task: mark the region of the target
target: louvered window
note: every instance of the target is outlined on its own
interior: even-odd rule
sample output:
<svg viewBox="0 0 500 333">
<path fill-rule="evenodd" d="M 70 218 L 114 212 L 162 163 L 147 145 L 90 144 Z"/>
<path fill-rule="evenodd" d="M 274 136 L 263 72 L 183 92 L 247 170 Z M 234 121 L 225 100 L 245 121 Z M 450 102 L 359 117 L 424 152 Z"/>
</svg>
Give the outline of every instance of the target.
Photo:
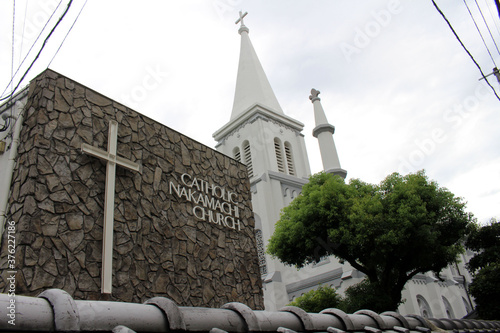
<svg viewBox="0 0 500 333">
<path fill-rule="evenodd" d="M 244 143 L 243 150 L 244 157 L 245 161 L 244 163 L 246 164 L 248 172 L 249 177 L 252 177 L 253 175 L 253 169 L 251 152 L 250 145 L 247 140 L 247 142 Z"/>
<path fill-rule="evenodd" d="M 237 147 L 236 147 L 233 152 L 234 156 L 235 159 L 239 162 L 241 162 L 241 153 L 239 148 Z"/>
<path fill-rule="evenodd" d="M 293 158 L 291 145 L 287 142 L 285 142 L 285 151 L 287 166 L 289 175 L 295 175 L 295 171 L 294 162 Z"/>
<path fill-rule="evenodd" d="M 278 170 L 280 172 L 285 173 L 285 167 L 283 158 L 283 154 L 281 144 L 282 143 L 278 140 L 280 139 L 275 138 L 274 143 L 276 157 Z"/>
</svg>

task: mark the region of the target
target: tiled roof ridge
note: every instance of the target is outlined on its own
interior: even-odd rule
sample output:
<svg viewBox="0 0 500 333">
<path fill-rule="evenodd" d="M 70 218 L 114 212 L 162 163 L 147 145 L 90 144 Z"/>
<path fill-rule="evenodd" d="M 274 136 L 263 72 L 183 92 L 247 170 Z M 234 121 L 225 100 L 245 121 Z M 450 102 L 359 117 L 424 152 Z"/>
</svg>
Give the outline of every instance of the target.
<svg viewBox="0 0 500 333">
<path fill-rule="evenodd" d="M 143 304 L 122 302 L 75 300 L 65 291 L 58 289 L 51 289 L 43 292 L 37 297 L 0 294 L 0 313 L 7 313 L 0 322 L 0 331 L 30 331 L 93 332 L 104 331 L 111 332 L 209 332 L 213 333 L 236 332 L 280 332 L 284 333 L 305 332 L 328 332 L 333 333 L 354 332 L 379 333 L 384 332 L 400 333 L 442 331 L 458 333 L 500 333 L 500 321 L 491 321 L 464 319 L 428 319 L 415 315 L 402 316 L 395 312 L 386 312 L 379 314 L 369 310 L 361 310 L 349 315 L 338 309 L 326 309 L 319 313 L 307 313 L 300 308 L 288 306 L 276 312 L 253 310 L 241 303 L 228 303 L 220 308 L 186 307 L 179 307 L 171 299 L 160 297 L 152 298 Z"/>
</svg>

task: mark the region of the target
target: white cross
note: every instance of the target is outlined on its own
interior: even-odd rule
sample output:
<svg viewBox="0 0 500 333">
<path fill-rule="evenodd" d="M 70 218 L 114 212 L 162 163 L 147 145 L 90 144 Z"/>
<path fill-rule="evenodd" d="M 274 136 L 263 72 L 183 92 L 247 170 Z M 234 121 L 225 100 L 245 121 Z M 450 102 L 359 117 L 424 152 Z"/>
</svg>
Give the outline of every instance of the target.
<svg viewBox="0 0 500 333">
<path fill-rule="evenodd" d="M 248 13 L 249 12 L 245 12 L 243 15 L 241 10 L 240 12 L 239 10 L 239 17 L 235 22 L 235 24 L 237 24 L 241 22 L 241 25 L 243 28 L 244 24 L 243 19 Z"/>
<path fill-rule="evenodd" d="M 105 189 L 104 212 L 103 235 L 103 256 L 102 265 L 101 288 L 101 293 L 106 294 L 110 294 L 112 289 L 112 265 L 113 243 L 114 206 L 116 164 L 131 170 L 141 172 L 140 165 L 117 155 L 117 146 L 118 124 L 116 120 L 110 120 L 109 124 L 108 141 L 108 152 L 82 142 L 81 151 L 106 161 L 106 178 Z"/>
</svg>

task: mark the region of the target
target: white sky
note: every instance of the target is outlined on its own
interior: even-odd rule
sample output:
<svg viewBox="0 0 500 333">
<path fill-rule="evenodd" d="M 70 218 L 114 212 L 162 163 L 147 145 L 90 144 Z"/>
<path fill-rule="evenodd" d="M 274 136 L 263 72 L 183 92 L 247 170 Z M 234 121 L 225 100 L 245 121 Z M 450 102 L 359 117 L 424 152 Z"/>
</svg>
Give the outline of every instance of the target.
<svg viewBox="0 0 500 333">
<path fill-rule="evenodd" d="M 392 0 L 323 0 L 309 1 L 273 0 L 91 1 L 87 4 L 50 68 L 205 144 L 214 148 L 213 133 L 229 121 L 233 99 L 240 43 L 235 22 L 240 10 L 249 11 L 244 22 L 250 30 L 250 37 L 285 114 L 305 123 L 304 131 L 312 172 L 319 172 L 322 168 L 317 141 L 311 134 L 314 124 L 313 109 L 308 97 L 313 87 L 321 91 L 321 100 L 330 123 L 336 127 L 335 139 L 342 167 L 348 171 L 348 176 L 376 184 L 393 171 L 404 173 L 425 169 L 428 176 L 468 202 L 468 209 L 482 222 L 500 216 L 500 103 L 490 88 L 481 84 L 479 72 L 430 1 Z M 60 0 L 17 0 L 16 7 L 14 65 L 16 69 Z M 436 0 L 486 75 L 495 67 L 462 1 Z M 11 76 L 12 52 L 12 1 L 0 1 L 0 87 L 3 92 Z M 67 15 L 49 40 L 43 52 L 21 87 L 46 68 L 83 5 L 84 0 L 75 0 Z M 493 0 L 478 0 L 496 42 L 500 43 L 500 22 Z M 23 73 L 40 48 L 43 40 L 67 6 L 66 0 L 60 6 L 19 72 Z M 468 0 L 495 62 L 500 63 L 500 56 L 482 22 L 474 2 Z M 500 96 L 500 84 L 491 76 L 489 81 Z"/>
</svg>

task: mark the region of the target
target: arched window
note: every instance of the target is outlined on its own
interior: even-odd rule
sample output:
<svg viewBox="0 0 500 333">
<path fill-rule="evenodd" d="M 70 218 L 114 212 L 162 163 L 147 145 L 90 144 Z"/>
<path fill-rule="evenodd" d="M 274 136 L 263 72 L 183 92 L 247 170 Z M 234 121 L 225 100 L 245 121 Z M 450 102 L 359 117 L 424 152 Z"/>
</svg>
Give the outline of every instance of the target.
<svg viewBox="0 0 500 333">
<path fill-rule="evenodd" d="M 442 298 L 444 305 L 447 316 L 449 319 L 453 319 L 455 318 L 453 310 L 451 305 L 447 299 L 446 297 L 442 296 Z"/>
<path fill-rule="evenodd" d="M 417 302 L 420 312 L 421 316 L 425 318 L 429 318 L 433 317 L 432 312 L 428 303 L 422 295 L 417 295 L 416 298 L 417 298 Z"/>
<path fill-rule="evenodd" d="M 248 141 L 245 141 L 243 144 L 243 150 L 244 160 L 244 164 L 246 164 L 248 172 L 249 177 L 252 177 L 253 175 L 253 169 L 251 152 L 250 145 Z"/>
<path fill-rule="evenodd" d="M 283 158 L 283 154 L 281 142 L 278 138 L 275 138 L 274 141 L 275 154 L 276 156 L 278 171 L 284 173 L 285 173 L 285 166 Z"/>
<path fill-rule="evenodd" d="M 285 142 L 285 146 L 284 144 L 285 149 L 285 153 L 288 171 L 288 174 L 293 175 L 295 175 L 295 170 L 293 156 L 292 152 L 292 148 L 289 142 Z"/>
<path fill-rule="evenodd" d="M 462 297 L 463 302 L 466 310 L 467 315 L 468 314 L 472 312 L 472 309 L 469 302 L 464 298 Z"/>
<path fill-rule="evenodd" d="M 241 153 L 239 147 L 235 147 L 233 151 L 233 153 L 234 159 L 235 159 L 239 162 L 241 162 Z"/>
</svg>

